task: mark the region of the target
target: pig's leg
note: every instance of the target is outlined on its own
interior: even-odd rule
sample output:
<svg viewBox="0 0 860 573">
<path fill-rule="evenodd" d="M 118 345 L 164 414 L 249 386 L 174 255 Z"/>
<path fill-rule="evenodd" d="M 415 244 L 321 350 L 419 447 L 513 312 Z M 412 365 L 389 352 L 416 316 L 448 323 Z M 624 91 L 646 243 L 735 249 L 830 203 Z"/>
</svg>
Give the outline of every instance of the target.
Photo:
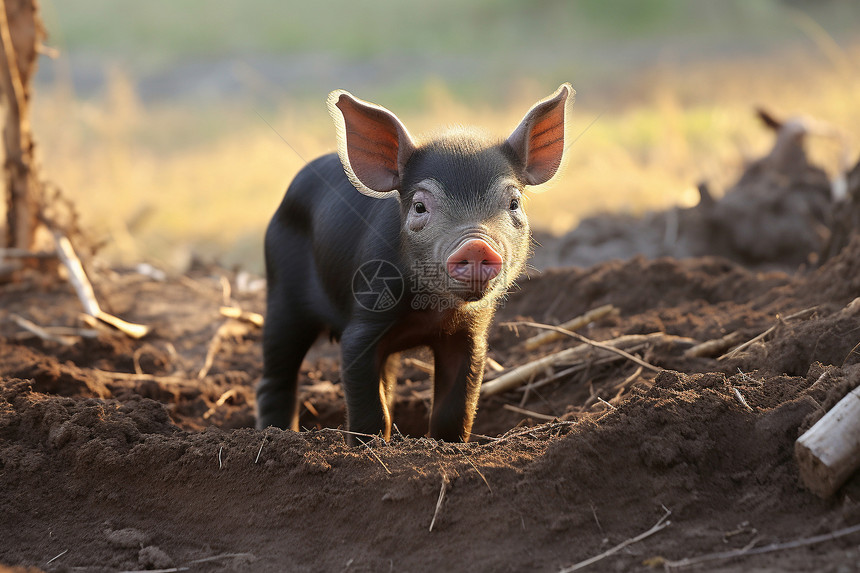
<svg viewBox="0 0 860 573">
<path fill-rule="evenodd" d="M 270 291 L 268 307 L 263 336 L 263 352 L 264 366 L 263 377 L 256 389 L 257 411 L 257 427 L 261 429 L 270 426 L 275 426 L 280 428 L 298 430 L 297 378 L 303 358 L 322 330 L 315 322 L 305 316 L 297 305 L 291 304 L 289 297 L 275 288 Z"/>
<path fill-rule="evenodd" d="M 390 417 L 383 406 L 381 381 L 383 372 L 383 365 L 387 357 L 379 356 L 377 350 L 379 341 L 385 333 L 387 325 L 383 323 L 363 323 L 356 320 L 344 330 L 341 340 L 342 366 L 342 379 L 347 409 L 347 426 L 349 431 L 369 435 L 376 435 L 381 433 L 386 440 L 390 437 Z M 369 439 L 349 434 L 346 441 L 352 445 Z"/>
<path fill-rule="evenodd" d="M 380 385 L 379 392 L 383 407 L 383 411 L 385 418 L 385 430 L 386 440 L 390 436 L 390 432 L 393 420 L 393 415 L 398 366 L 399 364 L 399 353 L 394 353 L 383 359 L 380 375 Z"/>
<path fill-rule="evenodd" d="M 434 346 L 434 369 L 433 404 L 430 419 L 430 437 L 452 442 L 468 440 L 476 410 L 483 374 L 486 351 L 486 341 L 485 328 L 478 332 L 469 330 L 461 331 L 445 337 Z"/>
</svg>

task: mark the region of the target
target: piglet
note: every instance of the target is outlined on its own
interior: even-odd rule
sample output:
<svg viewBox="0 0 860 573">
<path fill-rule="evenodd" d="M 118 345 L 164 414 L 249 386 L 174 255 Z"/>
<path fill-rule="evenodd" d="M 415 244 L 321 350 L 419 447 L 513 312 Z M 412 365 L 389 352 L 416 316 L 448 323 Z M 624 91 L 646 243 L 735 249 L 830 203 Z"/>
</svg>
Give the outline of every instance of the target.
<svg viewBox="0 0 860 573">
<path fill-rule="evenodd" d="M 297 376 L 303 358 L 314 341 L 324 332 L 341 343 L 341 377 L 346 400 L 348 440 L 353 445 L 362 434 L 390 437 L 395 379 L 391 363 L 400 351 L 419 346 L 429 347 L 434 357 L 433 403 L 429 418 L 429 437 L 449 441 L 468 441 L 475 416 L 487 350 L 487 331 L 498 303 L 522 271 L 530 249 L 530 227 L 522 204 L 527 187 L 545 184 L 558 173 L 571 135 L 567 126 L 575 92 L 566 82 L 552 95 L 536 103 L 506 140 L 494 140 L 474 130 L 455 129 L 418 141 L 392 112 L 338 89 L 328 96 L 328 107 L 337 127 L 338 151 L 312 161 L 297 174 L 268 227 L 265 239 L 267 278 L 267 314 L 263 337 L 264 371 L 257 388 L 257 426 L 298 429 Z"/>
</svg>

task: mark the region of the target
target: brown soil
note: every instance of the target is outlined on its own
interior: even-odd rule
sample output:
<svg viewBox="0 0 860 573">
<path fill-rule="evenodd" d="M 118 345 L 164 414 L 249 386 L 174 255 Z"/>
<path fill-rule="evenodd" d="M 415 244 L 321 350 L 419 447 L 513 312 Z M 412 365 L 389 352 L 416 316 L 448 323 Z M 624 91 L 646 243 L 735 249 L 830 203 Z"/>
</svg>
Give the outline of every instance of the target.
<svg viewBox="0 0 860 573">
<path fill-rule="evenodd" d="M 820 500 L 802 488 L 793 454 L 794 439 L 860 381 L 860 315 L 845 307 L 860 293 L 860 237 L 818 271 L 796 276 L 753 272 L 719 258 L 614 261 L 588 269 L 555 270 L 522 282 L 499 312 L 497 323 L 523 318 L 557 323 L 609 302 L 621 311 L 583 331 L 600 340 L 631 333 L 661 332 L 705 341 L 738 330 L 748 339 L 777 323 L 774 333 L 732 359 L 684 358 L 678 345 L 658 344 L 644 352 L 645 359 L 668 370 L 631 377 L 637 367 L 627 361 L 589 368 L 524 395 L 517 391 L 481 400 L 475 432 L 486 437 L 465 445 L 440 443 L 424 438 L 430 377 L 410 364 L 402 369 L 395 421 L 402 435 L 368 449 L 347 447 L 337 427 L 344 422 L 336 346 L 320 343 L 303 366 L 303 432 L 253 429 L 253 386 L 260 374 L 260 332 L 256 327 L 220 316 L 222 273 L 234 284 L 232 302 L 249 311 L 264 312 L 262 292 L 237 292 L 235 276 L 215 268 L 159 282 L 128 270 L 96 273 L 98 295 L 111 312 L 155 329 L 145 340 L 133 341 L 104 328 L 96 336 L 65 347 L 24 333 L 10 318 L 14 312 L 42 325 L 78 326 L 80 306 L 67 284 L 4 286 L 0 313 L 0 563 L 56 571 L 109 571 L 189 567 L 194 571 L 555 571 L 597 554 L 650 528 L 669 509 L 671 525 L 601 561 L 593 570 L 640 570 L 670 560 L 818 535 L 860 522 L 860 478 L 854 477 L 830 500 Z M 850 571 L 860 562 L 860 536 L 854 535 L 810 546 L 705 563 L 699 570 Z M 566 339 L 529 354 L 519 345 L 530 329 L 495 326 L 491 339 L 492 356 L 505 365 L 516 365 L 571 344 Z M 209 346 L 220 327 L 221 343 L 210 371 L 198 380 Z M 558 418 L 546 423 L 504 408 L 507 403 Z M 776 320 L 817 305 L 811 314 L 795 319 Z"/>
</svg>

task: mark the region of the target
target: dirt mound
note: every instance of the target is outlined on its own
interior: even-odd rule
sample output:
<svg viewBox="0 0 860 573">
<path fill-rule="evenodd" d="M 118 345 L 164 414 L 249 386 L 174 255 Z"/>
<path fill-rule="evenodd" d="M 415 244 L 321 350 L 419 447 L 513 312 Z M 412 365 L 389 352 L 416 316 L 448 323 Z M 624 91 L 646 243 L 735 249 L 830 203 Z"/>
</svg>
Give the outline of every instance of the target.
<svg viewBox="0 0 860 573">
<path fill-rule="evenodd" d="M 596 340 L 653 332 L 705 341 L 735 332 L 746 341 L 772 328 L 756 342 L 718 361 L 728 349 L 702 356 L 686 356 L 689 345 L 655 342 L 637 352 L 651 364 L 668 369 L 656 374 L 627 361 L 602 362 L 592 359 L 540 387 L 481 398 L 473 444 L 446 444 L 423 438 L 431 384 L 421 352 L 405 356 L 395 413 L 398 432 L 390 443 L 374 442 L 367 448 L 347 448 L 338 426 L 344 419 L 335 345 L 319 344 L 302 365 L 303 433 L 253 430 L 253 385 L 260 374 L 259 330 L 219 314 L 224 280 L 237 285 L 236 277 L 219 269 L 157 283 L 128 271 L 114 273 L 99 295 L 125 318 L 156 327 L 144 341 L 130 341 L 107 329 L 67 347 L 27 334 L 8 318 L 11 309 L 40 324 L 75 326 L 78 305 L 64 284 L 0 294 L 0 361 L 0 562 L 11 565 L 104 571 L 190 567 L 194 570 L 425 570 L 430 569 L 557 570 L 597 554 L 652 527 L 669 510 L 671 524 L 597 565 L 628 570 L 713 552 L 808 537 L 859 523 L 860 478 L 855 476 L 832 500 L 822 501 L 802 488 L 793 456 L 794 439 L 860 382 L 860 305 L 854 304 L 860 240 L 855 239 L 840 255 L 806 276 L 754 272 L 720 258 L 611 261 L 588 270 L 556 270 L 522 282 L 500 311 L 498 323 L 524 318 L 557 323 L 605 303 L 619 310 L 582 331 Z M 828 570 L 855 566 L 860 558 L 856 535 L 813 546 L 709 563 L 713 569 Z M 491 338 L 491 355 L 507 367 L 571 346 L 565 339 L 528 352 L 521 344 L 531 328 L 496 325 Z M 233 291 L 228 303 L 262 313 L 263 293 Z"/>
<path fill-rule="evenodd" d="M 833 196 L 834 187 L 823 170 L 809 162 L 804 146 L 807 136 L 814 132 L 814 126 L 804 119 L 792 119 L 780 123 L 761 111 L 765 124 L 775 132 L 775 145 L 768 155 L 750 164 L 733 187 L 718 199 L 714 199 L 705 183 L 699 185 L 700 201 L 696 206 L 648 213 L 641 217 L 621 214 L 600 214 L 584 219 L 577 228 L 559 238 L 543 237 L 534 263 L 538 268 L 576 266 L 590 266 L 613 259 L 627 259 L 640 254 L 649 258 L 719 256 L 753 268 L 793 270 L 799 266 L 832 256 L 843 244 L 849 222 L 843 215 L 857 209 L 851 202 Z M 850 174 L 847 178 L 847 193 L 855 203 L 860 196 L 860 178 Z M 860 162 L 853 171 L 860 173 Z"/>
</svg>

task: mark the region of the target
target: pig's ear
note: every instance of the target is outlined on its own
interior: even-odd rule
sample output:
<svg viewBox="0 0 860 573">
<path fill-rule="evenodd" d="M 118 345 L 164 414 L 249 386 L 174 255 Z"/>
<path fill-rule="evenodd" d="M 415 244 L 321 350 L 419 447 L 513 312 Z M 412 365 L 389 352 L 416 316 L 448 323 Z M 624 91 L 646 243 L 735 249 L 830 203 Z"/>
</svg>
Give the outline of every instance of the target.
<svg viewBox="0 0 860 573">
<path fill-rule="evenodd" d="M 529 185 L 540 185 L 550 180 L 559 171 L 570 134 L 567 126 L 571 113 L 575 92 L 569 83 L 564 83 L 550 96 L 540 101 L 533 106 L 507 140 L 508 144 L 522 163 L 525 183 Z"/>
<path fill-rule="evenodd" d="M 383 107 L 361 100 L 342 90 L 335 90 L 328 95 L 328 108 L 337 128 L 338 151 L 344 170 L 357 190 L 370 197 L 385 197 L 395 193 L 401 186 L 404 167 L 415 148 L 414 144 L 407 130 L 395 115 Z"/>
</svg>

